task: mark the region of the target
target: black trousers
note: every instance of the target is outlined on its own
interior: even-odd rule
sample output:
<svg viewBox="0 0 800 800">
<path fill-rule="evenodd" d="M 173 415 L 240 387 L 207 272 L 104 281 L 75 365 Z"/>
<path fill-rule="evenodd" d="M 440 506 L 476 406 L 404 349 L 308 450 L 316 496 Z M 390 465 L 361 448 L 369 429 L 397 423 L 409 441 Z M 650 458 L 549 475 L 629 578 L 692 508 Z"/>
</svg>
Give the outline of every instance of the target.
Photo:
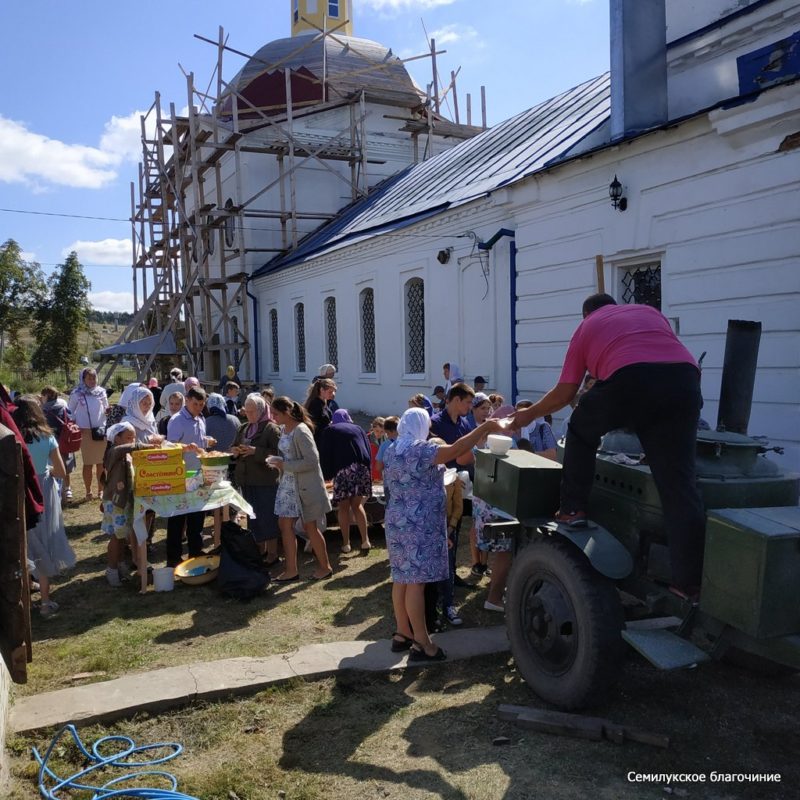
<svg viewBox="0 0 800 800">
<path fill-rule="evenodd" d="M 175 516 L 167 518 L 167 566 L 174 566 L 182 561 L 182 544 L 184 525 L 186 525 L 189 557 L 193 557 L 202 554 L 202 534 L 205 512 L 197 512 L 188 514 Z"/>
<path fill-rule="evenodd" d="M 594 481 L 596 451 L 602 436 L 610 430 L 628 428 L 634 430 L 639 437 L 660 496 L 670 552 L 673 583 L 682 588 L 700 587 L 701 580 L 705 525 L 705 511 L 696 483 L 695 465 L 697 424 L 702 403 L 699 372 L 691 364 L 633 364 L 619 370 L 606 381 L 598 381 L 580 400 L 570 419 L 566 440 L 561 489 L 561 511 L 589 511 L 588 500 Z"/>
</svg>

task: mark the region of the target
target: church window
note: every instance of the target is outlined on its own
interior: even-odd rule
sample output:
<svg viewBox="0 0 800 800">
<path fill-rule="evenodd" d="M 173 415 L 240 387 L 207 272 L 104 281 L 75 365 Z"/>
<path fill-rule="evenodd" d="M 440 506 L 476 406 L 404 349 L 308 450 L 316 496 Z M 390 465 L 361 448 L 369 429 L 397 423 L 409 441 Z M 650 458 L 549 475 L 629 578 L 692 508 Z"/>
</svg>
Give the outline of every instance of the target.
<svg viewBox="0 0 800 800">
<path fill-rule="evenodd" d="M 621 286 L 621 299 L 624 304 L 647 304 L 661 311 L 661 262 L 654 262 L 628 267 L 622 270 L 620 274 Z"/>
<path fill-rule="evenodd" d="M 328 5 L 328 16 L 338 18 L 339 16 L 339 7 L 340 5 L 339 0 L 329 0 Z"/>
<path fill-rule="evenodd" d="M 405 343 L 406 347 L 405 360 L 406 372 L 412 374 L 421 374 L 425 372 L 425 331 L 424 308 L 424 281 L 419 278 L 414 278 L 405 283 Z"/>
<path fill-rule="evenodd" d="M 297 303 L 295 306 L 295 321 L 296 343 L 296 368 L 297 372 L 306 372 L 306 367 L 305 329 L 304 320 L 304 303 Z"/>
<path fill-rule="evenodd" d="M 280 365 L 279 360 L 278 320 L 278 314 L 275 308 L 271 309 L 269 315 L 270 321 L 272 372 L 279 372 Z"/>
<path fill-rule="evenodd" d="M 336 300 L 333 296 L 325 299 L 324 306 L 326 345 L 326 356 L 327 362 L 338 368 L 338 350 L 337 331 Z"/>
<path fill-rule="evenodd" d="M 361 333 L 361 367 L 363 373 L 376 373 L 376 366 L 375 320 L 374 313 L 374 291 L 371 287 L 361 290 L 359 297 Z"/>
<path fill-rule="evenodd" d="M 296 24 L 299 20 L 299 0 L 294 0 L 293 5 L 293 19 Z"/>
<path fill-rule="evenodd" d="M 231 211 L 234 206 L 233 200 L 229 197 L 225 203 L 225 209 L 228 213 L 226 215 L 224 224 L 225 242 L 227 247 L 233 247 L 236 239 L 236 219 L 234 215 Z"/>
</svg>

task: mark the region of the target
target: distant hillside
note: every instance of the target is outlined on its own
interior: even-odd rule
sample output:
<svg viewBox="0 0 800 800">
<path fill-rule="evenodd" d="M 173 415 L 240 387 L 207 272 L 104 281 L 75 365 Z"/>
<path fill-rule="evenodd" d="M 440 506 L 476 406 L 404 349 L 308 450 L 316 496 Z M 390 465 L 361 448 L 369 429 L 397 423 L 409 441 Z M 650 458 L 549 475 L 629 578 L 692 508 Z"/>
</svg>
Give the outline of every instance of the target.
<svg viewBox="0 0 800 800">
<path fill-rule="evenodd" d="M 108 325 L 113 325 L 117 324 L 122 326 L 127 325 L 133 317 L 133 313 L 123 312 L 116 312 L 91 310 L 89 317 L 89 322 Z"/>
</svg>

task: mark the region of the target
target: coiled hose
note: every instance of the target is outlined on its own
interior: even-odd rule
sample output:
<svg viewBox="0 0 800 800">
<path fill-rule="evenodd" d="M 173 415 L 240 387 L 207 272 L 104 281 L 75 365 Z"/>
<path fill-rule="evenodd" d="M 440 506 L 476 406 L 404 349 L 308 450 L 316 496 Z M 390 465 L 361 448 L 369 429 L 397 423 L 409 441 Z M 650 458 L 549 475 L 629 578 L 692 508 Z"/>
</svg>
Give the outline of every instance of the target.
<svg viewBox="0 0 800 800">
<path fill-rule="evenodd" d="M 83 781 L 92 773 L 108 768 L 126 769 L 155 766 L 171 760 L 179 755 L 183 749 L 181 744 L 174 742 L 163 742 L 138 746 L 130 737 L 119 735 L 106 736 L 99 739 L 91 746 L 91 751 L 86 749 L 74 725 L 67 724 L 56 734 L 42 757 L 36 747 L 32 748 L 32 754 L 39 764 L 38 786 L 41 797 L 47 800 L 62 800 L 56 794 L 64 790 L 94 791 L 91 800 L 104 800 L 108 798 L 145 798 L 149 800 L 199 800 L 194 797 L 177 791 L 177 780 L 174 775 L 161 770 L 142 769 L 111 779 L 101 786 L 92 785 Z M 69 734 L 86 759 L 83 769 L 67 778 L 60 778 L 48 767 L 48 762 L 55 748 L 65 734 Z M 162 778 L 169 788 L 153 788 L 134 785 L 123 786 L 127 783 L 133 784 L 154 776 Z M 147 760 L 131 760 L 132 756 L 150 751 L 154 753 L 165 749 L 170 750 L 165 755 Z M 118 752 L 107 754 L 101 752 L 109 742 L 121 747 Z"/>
</svg>

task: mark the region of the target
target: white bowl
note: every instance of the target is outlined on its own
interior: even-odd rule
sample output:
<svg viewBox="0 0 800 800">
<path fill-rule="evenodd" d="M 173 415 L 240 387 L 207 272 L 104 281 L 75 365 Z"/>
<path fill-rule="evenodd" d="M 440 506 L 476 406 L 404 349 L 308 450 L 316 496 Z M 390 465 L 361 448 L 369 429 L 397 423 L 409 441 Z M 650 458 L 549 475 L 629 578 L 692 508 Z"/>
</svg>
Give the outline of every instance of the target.
<svg viewBox="0 0 800 800">
<path fill-rule="evenodd" d="M 506 454 L 510 448 L 513 442 L 512 438 L 507 436 L 496 434 L 490 434 L 487 438 L 487 445 L 491 453 L 497 455 L 501 456 Z"/>
</svg>

